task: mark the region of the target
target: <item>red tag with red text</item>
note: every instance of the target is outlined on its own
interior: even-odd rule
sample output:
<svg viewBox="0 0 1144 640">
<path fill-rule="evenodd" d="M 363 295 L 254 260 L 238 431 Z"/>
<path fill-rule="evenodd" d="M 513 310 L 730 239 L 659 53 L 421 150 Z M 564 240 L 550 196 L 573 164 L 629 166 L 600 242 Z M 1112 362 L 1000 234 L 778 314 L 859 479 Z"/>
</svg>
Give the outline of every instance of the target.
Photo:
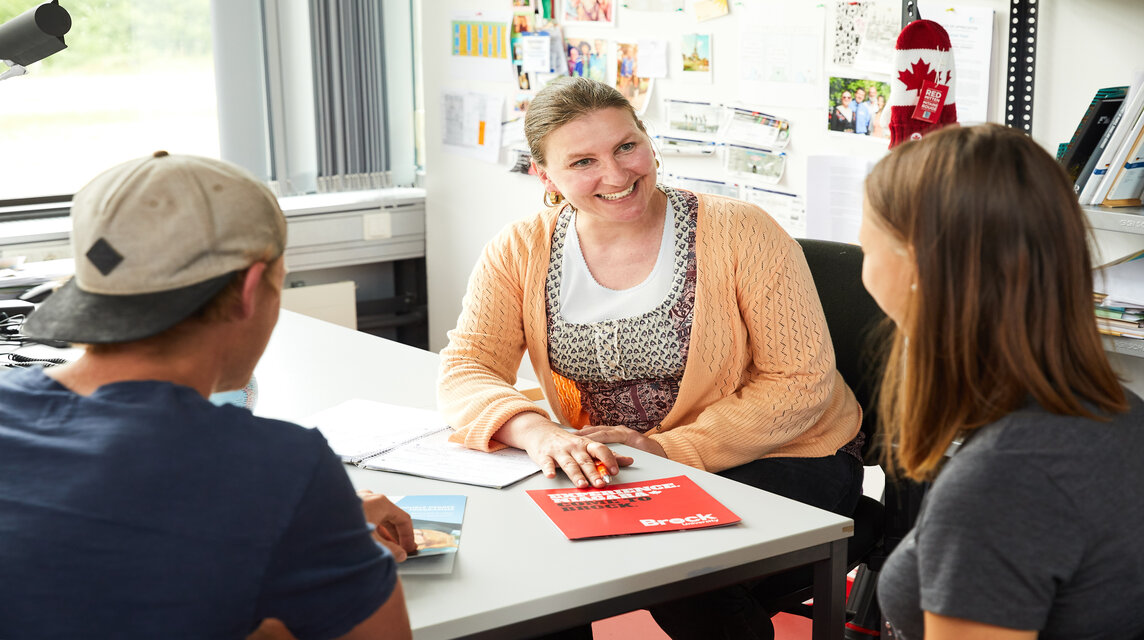
<svg viewBox="0 0 1144 640">
<path fill-rule="evenodd" d="M 941 85 L 926 79 L 919 90 L 919 100 L 911 117 L 931 124 L 937 122 L 947 97 L 949 88 L 947 85 Z"/>
</svg>

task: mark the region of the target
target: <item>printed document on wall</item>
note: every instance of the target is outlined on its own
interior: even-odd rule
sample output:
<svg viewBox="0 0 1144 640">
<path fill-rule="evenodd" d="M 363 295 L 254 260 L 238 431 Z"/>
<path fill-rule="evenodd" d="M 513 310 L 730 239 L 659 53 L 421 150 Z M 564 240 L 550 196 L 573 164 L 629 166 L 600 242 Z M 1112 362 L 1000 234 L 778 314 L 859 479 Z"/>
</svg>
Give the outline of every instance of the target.
<svg viewBox="0 0 1144 640">
<path fill-rule="evenodd" d="M 942 25 L 949 35 L 955 58 L 955 96 L 959 123 L 977 123 L 986 121 L 990 84 L 989 78 L 991 69 L 994 13 L 991 9 L 976 7 L 951 6 L 931 1 L 919 2 L 922 15 Z"/>
<path fill-rule="evenodd" d="M 864 192 L 864 180 L 878 160 L 854 156 L 812 155 L 807 158 L 806 233 L 806 237 L 810 238 L 858 244 L 858 229 L 861 221 Z"/>
<path fill-rule="evenodd" d="M 444 151 L 471 157 L 493 163 L 499 162 L 501 131 L 501 116 L 504 99 L 504 95 L 487 93 L 454 91 L 444 90 L 442 94 L 442 138 Z"/>
<path fill-rule="evenodd" d="M 753 11 L 751 18 L 740 20 L 738 98 L 742 103 L 811 108 L 820 105 L 822 89 L 824 9 L 811 3 L 784 3 L 766 2 L 744 7 L 742 11 Z"/>
<path fill-rule="evenodd" d="M 497 12 L 458 12 L 454 14 L 450 26 L 451 51 L 450 66 L 453 77 L 460 79 L 475 79 L 497 82 L 511 82 L 514 76 L 509 38 L 512 15 L 509 11 Z"/>
</svg>

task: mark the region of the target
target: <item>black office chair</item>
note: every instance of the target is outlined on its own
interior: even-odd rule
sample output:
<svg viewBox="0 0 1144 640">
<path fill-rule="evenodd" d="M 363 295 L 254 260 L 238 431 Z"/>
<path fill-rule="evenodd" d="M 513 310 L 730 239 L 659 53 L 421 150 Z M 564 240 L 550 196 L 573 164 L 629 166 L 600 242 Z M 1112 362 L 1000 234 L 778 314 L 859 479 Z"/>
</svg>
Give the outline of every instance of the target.
<svg viewBox="0 0 1144 640">
<path fill-rule="evenodd" d="M 799 239 L 821 301 L 834 348 L 837 369 L 853 391 L 863 411 L 862 431 L 866 438 L 862 453 L 866 466 L 878 465 L 882 457 L 878 451 L 876 393 L 882 372 L 879 348 L 888 334 L 889 325 L 884 314 L 861 283 L 862 253 L 858 246 L 830 241 Z M 879 631 L 880 620 L 874 590 L 881 563 L 900 539 L 912 526 L 916 510 L 909 507 L 920 502 L 920 493 L 913 484 L 887 480 L 887 504 L 869 496 L 862 496 L 853 515 L 855 530 L 847 544 L 848 570 L 862 565 L 847 602 L 847 633 L 864 639 Z M 806 568 L 769 577 L 764 584 L 764 593 L 783 594 L 763 604 L 770 611 L 783 611 L 811 617 L 812 608 L 802 603 L 812 596 L 812 572 Z"/>
</svg>

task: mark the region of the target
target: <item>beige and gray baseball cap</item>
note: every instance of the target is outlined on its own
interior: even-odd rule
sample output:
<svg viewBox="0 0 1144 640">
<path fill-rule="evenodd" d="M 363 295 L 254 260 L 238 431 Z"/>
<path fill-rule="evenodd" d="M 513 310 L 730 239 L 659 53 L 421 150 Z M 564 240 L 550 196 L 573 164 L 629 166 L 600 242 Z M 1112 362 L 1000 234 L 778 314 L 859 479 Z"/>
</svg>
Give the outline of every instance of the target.
<svg viewBox="0 0 1144 640">
<path fill-rule="evenodd" d="M 30 338 L 96 344 L 127 342 L 157 335 L 187 318 L 222 290 L 237 273 L 256 261 L 279 255 L 286 246 L 286 221 L 273 193 L 252 175 L 237 166 L 215 159 L 158 152 L 148 157 L 123 163 L 101 174 L 75 194 L 71 208 L 72 226 L 71 241 L 75 264 L 75 276 L 40 305 L 25 322 L 22 332 Z"/>
</svg>

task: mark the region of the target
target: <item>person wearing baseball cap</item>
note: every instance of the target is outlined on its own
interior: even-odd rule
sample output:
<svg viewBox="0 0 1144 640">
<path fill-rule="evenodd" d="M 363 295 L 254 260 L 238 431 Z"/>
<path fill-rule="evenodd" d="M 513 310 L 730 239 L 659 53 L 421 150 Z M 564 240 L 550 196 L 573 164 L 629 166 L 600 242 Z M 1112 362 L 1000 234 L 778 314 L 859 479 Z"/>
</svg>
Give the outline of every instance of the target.
<svg viewBox="0 0 1144 640">
<path fill-rule="evenodd" d="M 271 191 L 245 171 L 220 160 L 160 152 L 106 170 L 75 195 L 72 206 L 74 278 L 44 301 L 23 326 L 27 336 L 82 344 L 86 351 L 76 362 L 55 368 L 10 370 L 0 375 L 0 453 L 0 637 L 242 638 L 257 630 L 286 628 L 295 638 L 410 637 L 409 622 L 395 563 L 415 548 L 410 518 L 381 495 L 356 496 L 341 463 L 316 430 L 256 416 L 241 407 L 211 404 L 210 394 L 242 387 L 250 378 L 277 321 L 283 279 L 286 221 Z"/>
</svg>

